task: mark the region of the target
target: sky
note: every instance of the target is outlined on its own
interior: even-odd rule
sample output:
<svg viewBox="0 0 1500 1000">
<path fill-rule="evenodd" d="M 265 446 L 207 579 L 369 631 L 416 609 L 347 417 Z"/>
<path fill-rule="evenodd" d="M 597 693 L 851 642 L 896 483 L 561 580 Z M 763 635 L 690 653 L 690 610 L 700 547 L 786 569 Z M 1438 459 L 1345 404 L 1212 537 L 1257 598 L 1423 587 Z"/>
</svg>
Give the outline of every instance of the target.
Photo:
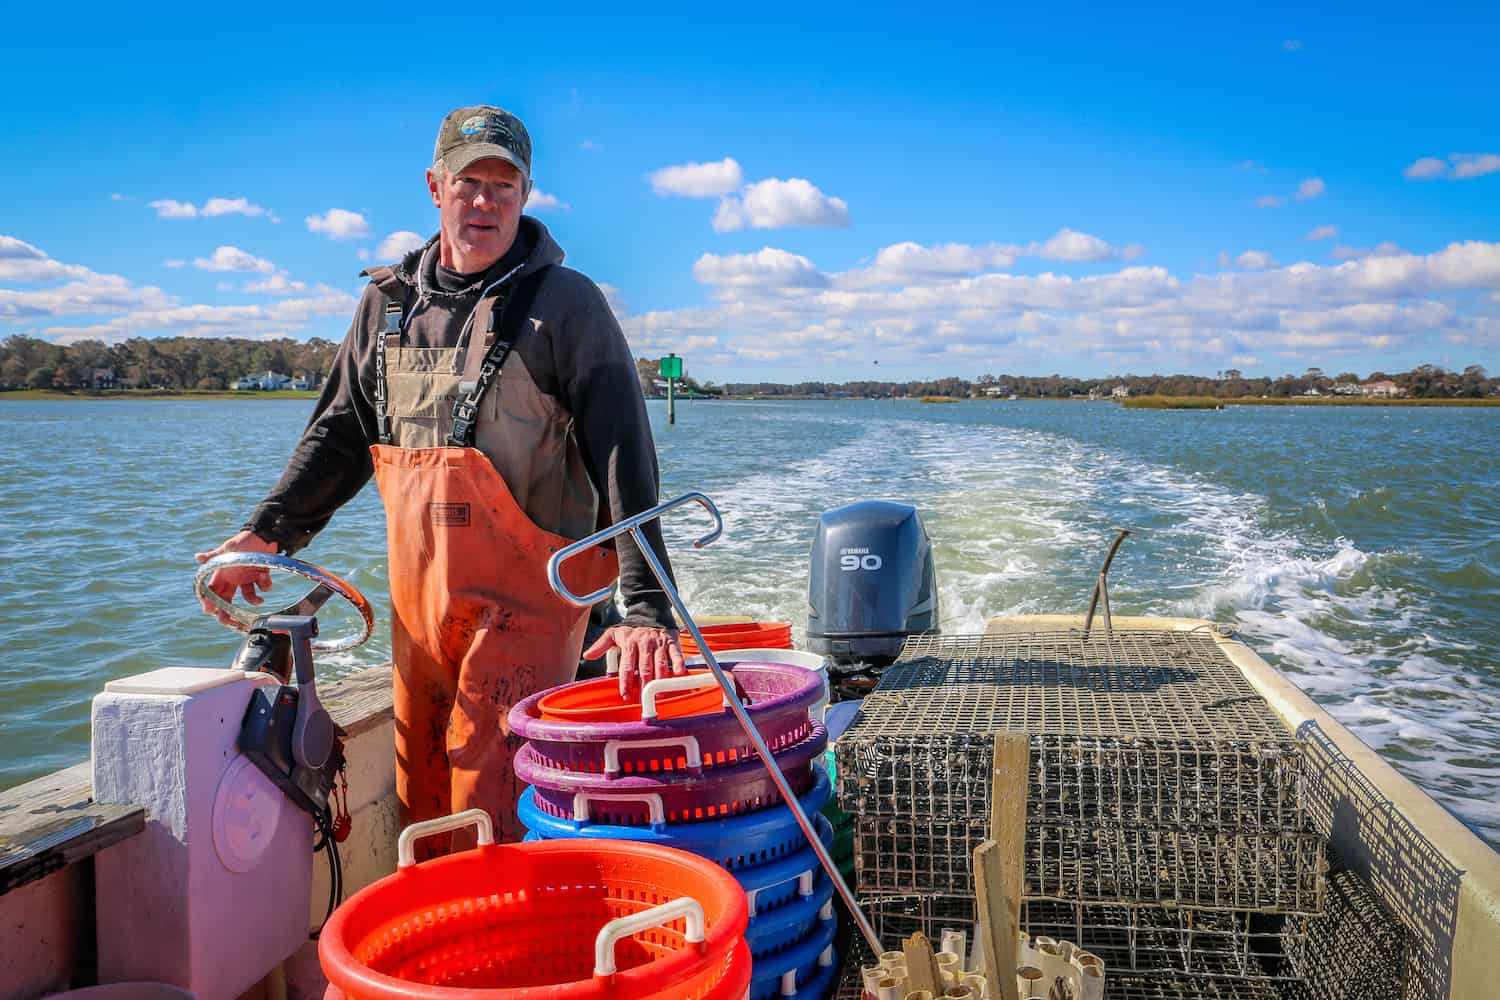
<svg viewBox="0 0 1500 1000">
<path fill-rule="evenodd" d="M 523 118 L 536 146 L 531 214 L 548 226 L 575 266 L 603 286 L 637 357 L 677 352 L 698 380 L 802 382 L 1017 374 L 1280 373 L 1401 371 L 1420 364 L 1500 367 L 1500 5 L 1188 6 L 816 5 L 634 10 L 584 4 L 525 6 L 154 5 L 148 10 L 86 4 L 17 6 L 0 41 L 0 338 L 20 333 L 60 342 L 145 336 L 343 337 L 369 264 L 388 261 L 437 230 L 423 175 L 441 117 L 456 106 L 496 103 Z"/>
</svg>

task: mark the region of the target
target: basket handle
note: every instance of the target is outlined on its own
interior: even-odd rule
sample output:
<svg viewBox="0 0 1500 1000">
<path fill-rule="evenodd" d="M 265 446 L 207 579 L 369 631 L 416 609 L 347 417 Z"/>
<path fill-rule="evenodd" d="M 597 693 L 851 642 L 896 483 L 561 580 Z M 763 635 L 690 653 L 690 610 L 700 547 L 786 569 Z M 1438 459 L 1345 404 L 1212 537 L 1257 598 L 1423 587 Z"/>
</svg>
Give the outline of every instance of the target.
<svg viewBox="0 0 1500 1000">
<path fill-rule="evenodd" d="M 818 868 L 808 868 L 810 869 L 756 889 L 747 889 L 745 893 L 751 920 L 756 916 L 755 904 L 758 893 L 794 880 L 798 881 L 798 895 L 803 898 L 813 895 Z"/>
<path fill-rule="evenodd" d="M 474 808 L 450 816 L 414 823 L 402 830 L 398 839 L 398 870 L 407 868 L 415 864 L 414 844 L 416 840 L 426 837 L 456 830 L 473 825 L 478 828 L 478 845 L 483 846 L 494 845 L 493 820 L 484 809 Z"/>
<path fill-rule="evenodd" d="M 700 746 L 696 737 L 690 734 L 685 734 L 680 736 L 651 740 L 607 740 L 604 746 L 604 772 L 607 776 L 621 773 L 620 751 L 641 748 L 656 748 L 679 747 L 684 751 L 689 769 L 696 773 L 702 771 L 702 760 Z"/>
<path fill-rule="evenodd" d="M 654 828 L 664 827 L 666 822 L 663 800 L 659 793 L 645 792 L 591 793 L 587 791 L 579 791 L 574 795 L 573 816 L 575 822 L 586 823 L 590 821 L 589 806 L 593 801 L 616 802 L 641 802 L 647 804 L 649 824 Z"/>
<path fill-rule="evenodd" d="M 642 722 L 654 722 L 658 715 L 656 703 L 657 695 L 667 692 L 717 686 L 718 682 L 714 675 L 710 672 L 702 674 L 673 676 L 651 680 L 643 686 L 640 697 Z M 726 708 L 730 704 L 726 694 L 724 702 Z"/>
<path fill-rule="evenodd" d="M 681 897 L 638 913 L 617 918 L 606 923 L 596 936 L 594 977 L 606 977 L 614 975 L 617 970 L 614 951 L 617 943 L 626 936 L 657 927 L 679 918 L 686 918 L 685 939 L 688 943 L 701 946 L 705 939 L 706 924 L 702 904 L 690 897 Z"/>
</svg>

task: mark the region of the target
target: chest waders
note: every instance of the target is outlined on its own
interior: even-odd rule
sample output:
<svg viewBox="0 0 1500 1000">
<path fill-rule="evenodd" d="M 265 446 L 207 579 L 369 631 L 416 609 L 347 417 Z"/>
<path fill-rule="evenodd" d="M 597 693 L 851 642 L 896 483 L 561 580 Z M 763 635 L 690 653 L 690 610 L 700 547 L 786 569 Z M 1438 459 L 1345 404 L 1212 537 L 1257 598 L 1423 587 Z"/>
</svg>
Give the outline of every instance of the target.
<svg viewBox="0 0 1500 1000">
<path fill-rule="evenodd" d="M 474 309 L 469 349 L 414 349 L 403 345 L 405 287 L 383 267 L 369 274 L 388 299 L 385 328 L 376 347 L 376 403 L 379 443 L 371 447 L 374 472 L 386 513 L 391 605 L 397 791 L 402 826 L 478 806 L 491 814 L 500 842 L 522 839 L 514 807 L 520 792 L 512 764 L 519 742 L 507 731 L 510 706 L 534 692 L 575 679 L 588 612 L 558 599 L 546 580 L 549 555 L 573 541 L 538 527 L 520 507 L 490 458 L 473 445 L 481 401 L 494 386 L 517 338 L 528 329 L 530 308 L 545 270 L 528 275 L 506 294 L 484 297 Z M 416 402 L 455 396 L 445 447 L 404 448 L 393 445 L 393 422 L 417 411 Z M 618 574 L 614 552 L 600 547 L 576 561 L 575 592 L 590 592 L 608 585 Z M 426 841 L 429 856 L 443 852 L 442 838 Z M 454 850 L 470 846 L 455 839 Z"/>
</svg>

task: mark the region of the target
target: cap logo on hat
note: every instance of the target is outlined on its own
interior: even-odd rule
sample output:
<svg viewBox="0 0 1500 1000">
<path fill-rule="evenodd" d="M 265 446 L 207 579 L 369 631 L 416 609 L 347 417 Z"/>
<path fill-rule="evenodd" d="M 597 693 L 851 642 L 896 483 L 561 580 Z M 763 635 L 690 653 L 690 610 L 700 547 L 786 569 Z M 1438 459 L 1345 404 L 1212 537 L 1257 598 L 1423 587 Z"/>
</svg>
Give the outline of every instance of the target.
<svg viewBox="0 0 1500 1000">
<path fill-rule="evenodd" d="M 451 171 L 461 170 L 478 158 L 494 156 L 510 161 L 529 179 L 531 155 L 531 141 L 523 124 L 509 112 L 492 106 L 477 106 L 458 109 L 448 114 L 440 128 L 434 151 L 434 162 L 443 161 Z"/>
</svg>

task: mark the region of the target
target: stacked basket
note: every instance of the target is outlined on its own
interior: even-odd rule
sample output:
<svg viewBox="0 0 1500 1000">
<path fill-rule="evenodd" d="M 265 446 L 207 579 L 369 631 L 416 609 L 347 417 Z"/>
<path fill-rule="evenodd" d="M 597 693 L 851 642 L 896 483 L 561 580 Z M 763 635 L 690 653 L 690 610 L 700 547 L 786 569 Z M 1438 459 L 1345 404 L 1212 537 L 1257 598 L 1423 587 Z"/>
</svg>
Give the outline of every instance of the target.
<svg viewBox="0 0 1500 1000">
<path fill-rule="evenodd" d="M 745 935 L 753 960 L 750 1000 L 827 997 L 835 971 L 833 887 L 735 715 L 724 706 L 712 673 L 701 671 L 647 683 L 638 704 L 621 700 L 615 678 L 585 681 L 542 692 L 516 705 L 509 718 L 512 733 L 528 742 L 517 754 L 517 775 L 530 785 L 517 806 L 530 840 L 619 839 L 674 847 L 709 858 L 730 871 L 744 888 L 751 913 Z M 822 762 L 827 744 L 826 732 L 810 711 L 824 693 L 824 679 L 815 672 L 785 663 L 735 663 L 731 676 L 751 718 L 826 845 L 833 844 L 833 829 L 820 813 L 831 797 L 831 786 Z"/>
<path fill-rule="evenodd" d="M 401 833 L 398 872 L 362 890 L 340 907 L 320 934 L 319 958 L 330 983 L 324 1000 L 413 1000 L 457 996 L 505 1000 L 744 1000 L 750 984 L 750 954 L 744 935 L 748 910 L 744 893 L 732 878 L 703 859 L 656 845 L 601 841 L 494 845 L 490 817 L 480 809 L 415 825 Z M 411 848 L 416 837 L 478 825 L 478 848 L 417 865 Z"/>
</svg>

